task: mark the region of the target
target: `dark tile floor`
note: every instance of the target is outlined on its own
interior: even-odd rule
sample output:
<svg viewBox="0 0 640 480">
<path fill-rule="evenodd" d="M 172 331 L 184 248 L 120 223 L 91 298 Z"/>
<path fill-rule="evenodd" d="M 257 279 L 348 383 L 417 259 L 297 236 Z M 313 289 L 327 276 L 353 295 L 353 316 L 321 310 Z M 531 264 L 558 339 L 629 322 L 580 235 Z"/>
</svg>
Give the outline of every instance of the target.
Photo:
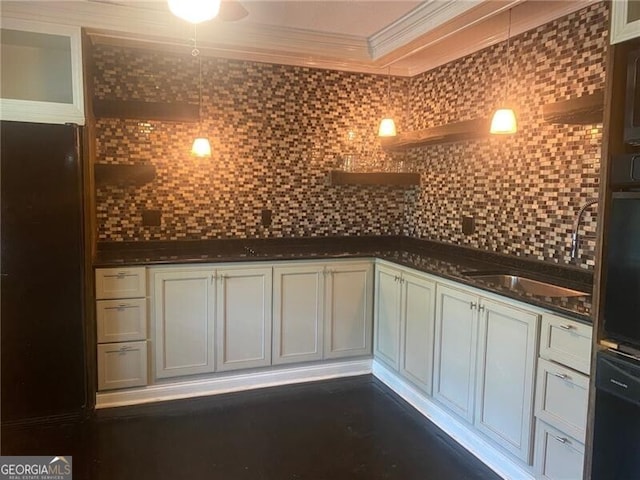
<svg viewBox="0 0 640 480">
<path fill-rule="evenodd" d="M 83 425 L 2 429 L 2 454 L 73 455 L 74 479 L 109 480 L 178 480 L 182 479 L 259 480 L 311 479 L 315 480 L 378 479 L 416 480 L 423 479 L 498 479 L 496 475 L 373 377 L 365 376 L 148 405 L 99 411 L 95 419 Z"/>
</svg>

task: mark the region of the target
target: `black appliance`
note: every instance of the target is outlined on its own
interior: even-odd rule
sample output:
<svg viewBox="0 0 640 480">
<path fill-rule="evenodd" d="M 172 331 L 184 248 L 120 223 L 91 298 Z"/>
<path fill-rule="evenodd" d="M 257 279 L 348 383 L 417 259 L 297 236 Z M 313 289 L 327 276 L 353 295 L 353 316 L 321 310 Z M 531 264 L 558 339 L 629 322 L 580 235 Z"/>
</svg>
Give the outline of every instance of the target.
<svg viewBox="0 0 640 480">
<path fill-rule="evenodd" d="M 591 479 L 596 480 L 627 480 L 640 478 L 640 362 L 616 353 L 604 351 L 598 353 L 596 365 L 596 394 L 592 472 Z"/>
<path fill-rule="evenodd" d="M 625 103 L 624 142 L 633 145 L 640 145 L 640 49 L 631 51 L 628 55 Z"/>
<path fill-rule="evenodd" d="M 604 338 L 617 341 L 622 344 L 621 348 L 630 347 L 640 351 L 640 192 L 614 192 L 612 196 L 611 207 L 607 232 L 606 287 L 605 287 L 603 327 Z"/>
<path fill-rule="evenodd" d="M 83 327 L 84 301 L 83 195 L 80 151 L 81 131 L 78 126 L 4 122 L 0 122 L 1 182 L 1 334 L 0 338 L 1 386 L 1 417 L 3 424 L 81 415 L 86 403 L 85 356 Z"/>
</svg>

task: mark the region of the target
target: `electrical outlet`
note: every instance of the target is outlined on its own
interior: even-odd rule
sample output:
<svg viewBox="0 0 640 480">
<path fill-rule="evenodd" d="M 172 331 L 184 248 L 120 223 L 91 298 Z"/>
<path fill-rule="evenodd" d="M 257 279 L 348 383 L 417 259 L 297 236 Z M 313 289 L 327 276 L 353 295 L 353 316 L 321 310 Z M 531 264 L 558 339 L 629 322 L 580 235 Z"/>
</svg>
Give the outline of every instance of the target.
<svg viewBox="0 0 640 480">
<path fill-rule="evenodd" d="M 263 209 L 261 212 L 261 225 L 264 227 L 270 227 L 272 223 L 272 211 L 269 209 Z"/>
<path fill-rule="evenodd" d="M 468 216 L 463 216 L 462 219 L 462 233 L 466 235 L 470 235 L 474 233 L 475 233 L 475 221 L 474 217 Z"/>
<path fill-rule="evenodd" d="M 161 226 L 161 210 L 142 210 L 142 226 Z"/>
</svg>

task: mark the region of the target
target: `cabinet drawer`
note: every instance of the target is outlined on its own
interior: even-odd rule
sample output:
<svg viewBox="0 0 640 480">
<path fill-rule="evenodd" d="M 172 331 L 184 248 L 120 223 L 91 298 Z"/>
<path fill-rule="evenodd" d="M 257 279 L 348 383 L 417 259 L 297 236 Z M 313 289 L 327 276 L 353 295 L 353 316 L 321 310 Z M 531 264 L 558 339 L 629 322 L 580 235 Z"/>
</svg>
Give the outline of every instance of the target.
<svg viewBox="0 0 640 480">
<path fill-rule="evenodd" d="M 147 341 L 132 342 L 98 345 L 98 390 L 103 390 L 123 388 L 138 386 L 143 386 L 147 384 Z"/>
<path fill-rule="evenodd" d="M 137 297 L 146 297 L 146 271 L 145 267 L 137 267 L 133 268 L 96 269 L 96 299 L 136 298 Z"/>
<path fill-rule="evenodd" d="M 539 355 L 548 360 L 552 360 L 570 367 L 588 375 L 590 371 L 592 327 L 575 321 L 550 314 L 543 314 Z"/>
<path fill-rule="evenodd" d="M 536 424 L 536 441 L 534 457 L 534 464 L 537 475 L 537 478 L 556 480 L 583 479 L 584 445 L 571 437 L 543 422 L 538 420 Z"/>
<path fill-rule="evenodd" d="M 568 434 L 584 443 L 587 416 L 589 378 L 572 370 L 545 360 L 539 359 L 536 389 L 536 417 Z"/>
<path fill-rule="evenodd" d="M 146 302 L 145 298 L 122 300 L 99 300 L 96 305 L 97 321 L 97 337 L 98 343 L 122 342 L 128 341 L 143 340 L 147 339 L 147 325 Z"/>
</svg>

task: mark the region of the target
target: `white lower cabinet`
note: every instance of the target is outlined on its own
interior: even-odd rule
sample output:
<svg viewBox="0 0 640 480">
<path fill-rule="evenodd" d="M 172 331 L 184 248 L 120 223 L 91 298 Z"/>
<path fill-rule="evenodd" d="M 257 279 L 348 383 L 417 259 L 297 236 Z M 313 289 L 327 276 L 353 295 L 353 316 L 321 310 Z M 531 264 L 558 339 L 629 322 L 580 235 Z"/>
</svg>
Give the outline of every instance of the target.
<svg viewBox="0 0 640 480">
<path fill-rule="evenodd" d="M 155 378 L 163 378 L 213 372 L 215 364 L 214 359 L 214 333 L 215 271 L 209 268 L 190 268 L 188 269 L 166 269 L 152 270 L 151 277 L 153 314 L 155 329 Z"/>
<path fill-rule="evenodd" d="M 583 475 L 584 449 L 589 394 L 588 393 L 591 351 L 590 350 L 592 327 L 561 316 L 545 313 L 543 317 L 535 396 L 536 436 L 534 458 L 535 468 L 537 477 L 542 479 L 563 480 L 581 479 Z"/>
<path fill-rule="evenodd" d="M 376 270 L 375 335 L 375 345 L 374 354 L 376 358 L 384 362 L 426 393 L 430 395 L 432 386 L 435 297 L 436 283 L 425 276 L 409 269 L 378 265 Z"/>
<path fill-rule="evenodd" d="M 271 323 L 272 301 L 272 268 L 243 268 L 217 269 L 217 276 L 219 283 L 217 294 L 216 317 L 217 351 L 217 371 L 223 371 L 267 366 L 271 364 Z"/>
<path fill-rule="evenodd" d="M 324 359 L 333 359 L 367 355 L 371 355 L 372 345 L 372 338 L 373 278 L 373 268 L 371 260 L 352 262 L 334 262 L 326 264 L 324 324 Z"/>
<path fill-rule="evenodd" d="M 274 364 L 280 364 L 307 361 L 321 360 L 323 355 L 324 311 L 325 266 L 321 264 L 311 264 L 302 266 L 275 266 L 273 276 L 273 343 L 272 358 Z"/>
<path fill-rule="evenodd" d="M 536 426 L 535 467 L 537 474 L 537 478 L 553 480 L 581 480 L 583 477 L 584 445 L 542 421 L 537 420 Z"/>
<path fill-rule="evenodd" d="M 139 386 L 143 386 L 147 384 L 147 341 L 139 341 L 137 342 L 127 342 L 119 343 L 99 344 L 97 348 L 98 383 L 98 390 L 104 390 L 126 388 Z"/>
<path fill-rule="evenodd" d="M 539 315 L 530 311 L 492 300 L 482 298 L 478 307 L 480 320 L 479 331 L 475 427 L 508 451 L 528 464 L 532 458 L 533 405 L 535 374 L 535 363 L 537 347 Z"/>
<path fill-rule="evenodd" d="M 480 297 L 466 290 L 438 284 L 437 289 L 435 329 L 434 362 L 434 374 L 433 397 L 452 411 L 472 424 L 474 411 L 474 392 L 476 372 L 477 356 L 478 319 L 477 308 Z"/>
<path fill-rule="evenodd" d="M 461 417 L 505 450 L 529 465 L 532 455 L 533 421 L 533 399 L 535 380 L 535 365 L 540 315 L 515 303 L 508 303 L 481 296 L 469 289 L 437 284 L 434 374 L 434 398 L 454 413 Z"/>
</svg>

